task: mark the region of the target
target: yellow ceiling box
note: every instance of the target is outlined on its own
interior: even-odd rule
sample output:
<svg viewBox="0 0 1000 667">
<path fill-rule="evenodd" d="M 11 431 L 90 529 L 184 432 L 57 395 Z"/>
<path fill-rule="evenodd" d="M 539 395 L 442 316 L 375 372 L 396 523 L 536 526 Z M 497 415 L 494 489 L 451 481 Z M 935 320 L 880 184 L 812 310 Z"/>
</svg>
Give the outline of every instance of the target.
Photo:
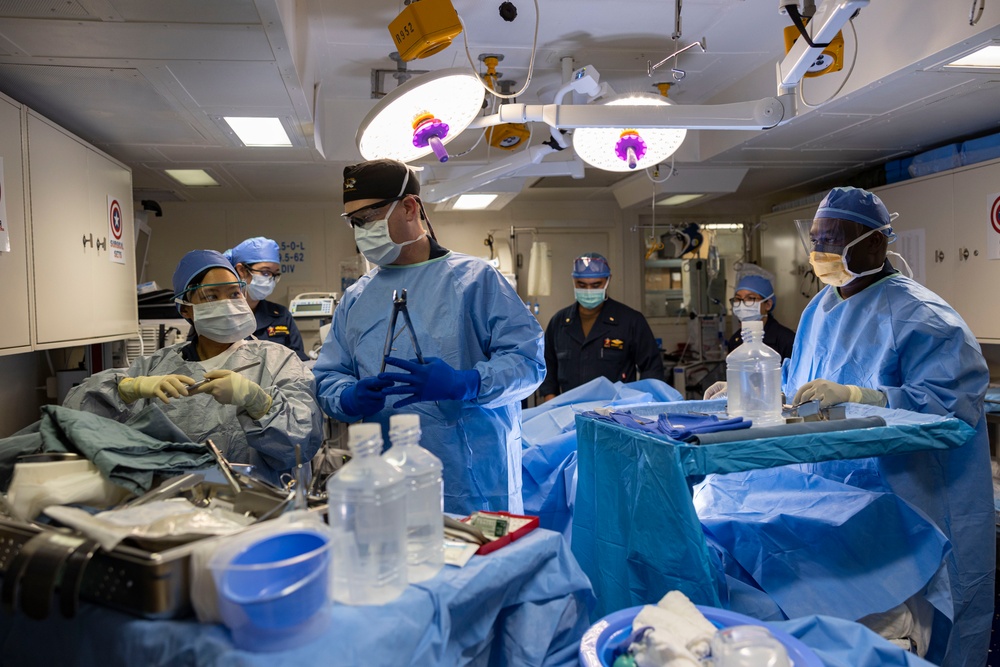
<svg viewBox="0 0 1000 667">
<path fill-rule="evenodd" d="M 486 131 L 486 136 L 490 145 L 496 148 L 507 150 L 513 150 L 522 146 L 530 135 L 530 131 L 526 125 L 522 123 L 507 123 L 488 128 Z"/>
<path fill-rule="evenodd" d="M 844 40 L 842 32 L 838 32 L 834 38 L 826 45 L 816 45 L 824 47 L 822 51 L 808 68 L 803 77 L 815 77 L 841 70 L 843 66 Z M 785 27 L 784 32 L 785 49 L 787 54 L 801 34 L 797 26 L 793 25 Z"/>
<path fill-rule="evenodd" d="M 449 46 L 453 38 L 460 34 L 462 30 L 458 15 L 450 0 L 412 0 L 388 26 L 395 45 L 403 61 L 424 58 L 439 52 Z"/>
</svg>

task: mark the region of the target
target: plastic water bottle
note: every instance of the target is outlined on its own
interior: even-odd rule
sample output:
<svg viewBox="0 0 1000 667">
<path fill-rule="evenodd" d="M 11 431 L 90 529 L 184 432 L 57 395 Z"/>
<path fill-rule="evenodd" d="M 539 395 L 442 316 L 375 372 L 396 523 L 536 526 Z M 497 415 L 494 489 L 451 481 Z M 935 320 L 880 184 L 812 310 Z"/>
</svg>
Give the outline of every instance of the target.
<svg viewBox="0 0 1000 667">
<path fill-rule="evenodd" d="M 442 463 L 436 456 L 419 445 L 421 433 L 419 414 L 397 414 L 391 416 L 389 433 L 391 446 L 383 455 L 384 459 L 406 476 L 407 500 L 406 506 L 408 578 L 410 582 L 424 581 L 433 577 L 443 566 L 444 559 L 443 544 L 443 496 Z"/>
<path fill-rule="evenodd" d="M 743 323 L 742 333 L 743 343 L 726 357 L 727 376 L 728 412 L 730 416 L 741 416 L 752 421 L 754 426 L 766 426 L 783 424 L 781 398 L 781 356 L 763 343 L 763 323 L 759 321 L 748 321 Z"/>
<path fill-rule="evenodd" d="M 379 424 L 360 423 L 349 426 L 349 445 L 353 458 L 327 481 L 329 523 L 334 532 L 334 597 L 338 602 L 357 605 L 374 605 L 386 603 L 398 597 L 407 586 L 406 543 L 406 494 L 405 477 L 380 457 L 383 442 Z"/>
</svg>

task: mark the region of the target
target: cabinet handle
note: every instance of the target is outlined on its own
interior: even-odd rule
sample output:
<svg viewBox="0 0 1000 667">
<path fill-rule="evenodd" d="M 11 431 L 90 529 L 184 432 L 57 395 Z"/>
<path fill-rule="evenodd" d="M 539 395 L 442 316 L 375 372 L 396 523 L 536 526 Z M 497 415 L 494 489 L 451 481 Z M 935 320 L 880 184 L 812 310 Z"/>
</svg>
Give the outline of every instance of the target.
<svg viewBox="0 0 1000 667">
<path fill-rule="evenodd" d="M 934 259 L 935 263 L 939 263 L 944 261 L 944 255 L 943 251 L 939 250 L 936 250 L 934 254 Z"/>
<path fill-rule="evenodd" d="M 962 260 L 968 260 L 969 256 L 969 250 L 966 248 L 962 248 L 960 251 L 960 255 Z"/>
<path fill-rule="evenodd" d="M 106 237 L 102 240 L 98 240 L 96 246 L 97 249 L 100 250 L 102 249 L 106 251 L 107 249 L 107 241 Z"/>
<path fill-rule="evenodd" d="M 93 246 L 93 234 L 88 235 L 90 236 L 83 236 L 82 239 L 82 243 L 85 248 L 89 244 L 92 248 Z"/>
</svg>

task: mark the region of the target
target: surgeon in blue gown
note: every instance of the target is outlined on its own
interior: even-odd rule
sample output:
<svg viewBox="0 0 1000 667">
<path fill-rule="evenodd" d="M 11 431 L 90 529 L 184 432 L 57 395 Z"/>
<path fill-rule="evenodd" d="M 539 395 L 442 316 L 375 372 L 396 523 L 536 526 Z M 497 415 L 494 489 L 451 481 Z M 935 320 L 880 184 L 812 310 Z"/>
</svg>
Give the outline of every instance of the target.
<svg viewBox="0 0 1000 667">
<path fill-rule="evenodd" d="M 804 466 L 820 475 L 875 490 L 890 490 L 928 515 L 952 542 L 953 550 L 947 561 L 955 618 L 949 635 L 936 618 L 928 659 L 944 665 L 986 665 L 993 608 L 995 560 L 995 537 L 990 464 L 983 401 L 990 374 L 976 339 L 960 316 L 936 294 L 897 272 L 886 258 L 889 244 L 894 238 L 887 209 L 875 194 L 856 188 L 834 188 L 821 203 L 812 221 L 799 221 L 814 272 L 826 284 L 802 313 L 791 359 L 784 365 L 784 392 L 797 403 L 816 398 L 824 405 L 851 402 L 957 417 L 976 429 L 974 439 L 957 449 Z"/>
<path fill-rule="evenodd" d="M 347 167 L 344 172 L 344 218 L 352 225 L 358 248 L 376 267 L 345 292 L 314 368 L 320 404 L 329 415 L 346 422 L 379 421 L 385 432 L 390 415 L 401 411 L 420 414 L 423 445 L 443 462 L 444 510 L 464 515 L 478 509 L 521 512 L 521 400 L 532 394 L 545 375 L 542 329 L 506 280 L 485 261 L 444 249 L 424 228 L 429 225 L 419 198 L 419 183 L 405 164 L 390 160 L 375 160 Z M 382 372 L 383 351 L 392 311 L 393 292 L 405 290 L 414 334 L 425 363 L 420 364 L 402 316 L 398 318 L 395 342 Z"/>
</svg>

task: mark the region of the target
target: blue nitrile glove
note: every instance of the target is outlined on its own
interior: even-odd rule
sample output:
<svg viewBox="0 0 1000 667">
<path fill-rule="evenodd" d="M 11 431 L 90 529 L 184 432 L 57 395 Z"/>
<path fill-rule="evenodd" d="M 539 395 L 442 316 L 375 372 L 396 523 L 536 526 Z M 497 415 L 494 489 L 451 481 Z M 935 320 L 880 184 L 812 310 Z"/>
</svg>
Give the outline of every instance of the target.
<svg viewBox="0 0 1000 667">
<path fill-rule="evenodd" d="M 353 385 L 345 389 L 340 395 L 341 407 L 346 414 L 366 418 L 378 412 L 384 408 L 386 397 L 386 389 L 392 386 L 392 381 L 382 379 L 377 376 L 371 376 L 362 379 Z"/>
<path fill-rule="evenodd" d="M 405 373 L 380 373 L 378 378 L 394 383 L 402 383 L 387 389 L 382 393 L 389 395 L 410 395 L 395 404 L 394 408 L 401 408 L 417 402 L 445 400 L 467 400 L 475 397 L 479 394 L 480 374 L 475 370 L 456 370 L 440 358 L 430 357 L 425 358 L 425 363 L 421 364 L 415 360 L 404 360 L 386 356 L 386 364 L 400 368 L 409 372 Z"/>
</svg>

